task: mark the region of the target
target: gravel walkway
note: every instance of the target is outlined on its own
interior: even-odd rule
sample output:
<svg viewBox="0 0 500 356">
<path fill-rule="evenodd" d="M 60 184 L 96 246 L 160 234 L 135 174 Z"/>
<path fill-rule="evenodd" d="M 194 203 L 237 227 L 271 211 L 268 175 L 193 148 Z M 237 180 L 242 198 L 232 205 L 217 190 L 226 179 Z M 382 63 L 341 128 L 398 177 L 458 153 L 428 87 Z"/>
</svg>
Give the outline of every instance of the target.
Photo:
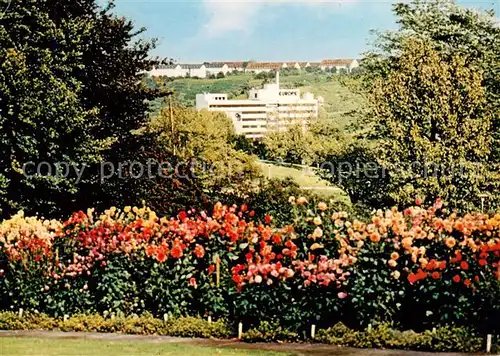
<svg viewBox="0 0 500 356">
<path fill-rule="evenodd" d="M 194 346 L 221 347 L 227 347 L 239 349 L 246 349 L 272 351 L 282 352 L 299 356 L 388 356 L 469 356 L 472 354 L 452 353 L 435 353 L 395 350 L 384 350 L 362 349 L 347 348 L 321 344 L 249 343 L 245 343 L 232 340 L 221 340 L 171 337 L 167 336 L 137 335 L 129 335 L 113 333 L 64 332 L 58 331 L 0 331 L 0 338 L 5 337 L 60 339 L 81 339 L 111 341 L 162 343 L 178 343 L 189 344 Z"/>
</svg>

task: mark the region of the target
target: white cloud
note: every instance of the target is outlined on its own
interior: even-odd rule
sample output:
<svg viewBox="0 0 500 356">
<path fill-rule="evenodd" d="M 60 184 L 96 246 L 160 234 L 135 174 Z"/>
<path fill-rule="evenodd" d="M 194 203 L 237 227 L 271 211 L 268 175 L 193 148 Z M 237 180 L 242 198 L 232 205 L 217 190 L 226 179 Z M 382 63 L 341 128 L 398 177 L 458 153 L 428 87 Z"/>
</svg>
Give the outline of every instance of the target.
<svg viewBox="0 0 500 356">
<path fill-rule="evenodd" d="M 334 5 L 354 3 L 359 0 L 224 0 L 204 0 L 204 5 L 210 19 L 204 26 L 204 34 L 209 37 L 217 37 L 229 32 L 237 31 L 244 32 L 250 32 L 254 27 L 258 18 L 257 14 L 265 7 L 271 5 L 299 4 L 311 6 L 322 6 L 336 4 Z"/>
</svg>

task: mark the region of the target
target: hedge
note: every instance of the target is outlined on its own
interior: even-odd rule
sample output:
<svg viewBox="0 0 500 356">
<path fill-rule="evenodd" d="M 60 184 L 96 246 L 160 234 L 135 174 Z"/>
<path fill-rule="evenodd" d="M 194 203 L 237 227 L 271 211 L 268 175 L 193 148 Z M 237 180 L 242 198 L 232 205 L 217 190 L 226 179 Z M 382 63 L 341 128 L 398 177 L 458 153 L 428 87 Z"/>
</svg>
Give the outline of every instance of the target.
<svg viewBox="0 0 500 356">
<path fill-rule="evenodd" d="M 448 352 L 480 352 L 485 350 L 485 340 L 470 329 L 445 327 L 419 333 L 410 330 L 401 332 L 392 328 L 387 324 L 380 324 L 368 329 L 360 331 L 353 330 L 340 323 L 328 329 L 319 330 L 315 338 L 311 339 L 309 335 L 301 335 L 284 329 L 276 323 L 263 322 L 256 328 L 248 330 L 242 335 L 242 341 L 249 342 L 297 342 L 306 341 L 361 348 L 380 348 L 427 351 Z M 230 324 L 222 320 L 210 322 L 198 317 L 184 317 L 165 320 L 157 319 L 147 314 L 140 316 L 121 316 L 113 317 L 109 315 L 105 317 L 96 314 L 90 315 L 75 315 L 69 318 L 53 318 L 43 314 L 27 313 L 0 312 L 0 330 L 58 330 L 66 332 L 90 332 L 187 337 L 210 338 L 224 339 L 235 336 L 235 328 Z M 493 352 L 499 350 L 495 344 Z M 495 343 L 499 338 L 495 337 Z"/>
</svg>

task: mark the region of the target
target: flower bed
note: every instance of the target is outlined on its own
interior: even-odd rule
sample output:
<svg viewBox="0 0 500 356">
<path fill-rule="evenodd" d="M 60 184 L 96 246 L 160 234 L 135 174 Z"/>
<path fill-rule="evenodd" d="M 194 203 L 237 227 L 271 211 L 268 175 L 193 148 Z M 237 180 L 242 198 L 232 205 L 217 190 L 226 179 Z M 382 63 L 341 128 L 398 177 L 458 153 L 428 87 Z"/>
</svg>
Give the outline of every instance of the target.
<svg viewBox="0 0 500 356">
<path fill-rule="evenodd" d="M 181 212 L 174 218 L 159 218 L 148 208 L 112 208 L 99 215 L 92 211 L 76 213 L 65 222 L 49 221 L 17 215 L 0 224 L 0 307 L 4 310 L 30 310 L 58 316 L 86 313 L 138 315 L 148 312 L 157 317 L 196 315 L 224 318 L 251 327 L 266 321 L 276 322 L 291 332 L 304 333 L 314 324 L 321 328 L 328 328 L 341 321 L 353 328 L 365 327 L 374 321 L 389 322 L 400 328 L 427 329 L 441 325 L 470 326 L 481 332 L 494 332 L 499 308 L 498 268 L 500 245 L 500 215 L 469 214 L 464 216 L 448 213 L 439 201 L 428 209 L 417 206 L 401 211 L 394 209 L 376 212 L 368 223 L 349 219 L 346 213 L 331 211 L 325 202 L 312 207 L 304 198 L 290 199 L 295 215 L 293 225 L 275 227 L 271 215 L 259 222 L 245 205 L 229 207 L 217 204 L 211 214 L 193 211 Z"/>
</svg>

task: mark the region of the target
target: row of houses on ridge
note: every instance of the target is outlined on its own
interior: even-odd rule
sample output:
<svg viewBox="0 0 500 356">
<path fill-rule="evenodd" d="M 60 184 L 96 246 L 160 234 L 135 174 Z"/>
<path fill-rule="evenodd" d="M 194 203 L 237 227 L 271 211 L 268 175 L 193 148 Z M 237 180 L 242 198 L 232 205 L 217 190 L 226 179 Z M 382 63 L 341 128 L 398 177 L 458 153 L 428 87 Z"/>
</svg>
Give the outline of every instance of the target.
<svg viewBox="0 0 500 356">
<path fill-rule="evenodd" d="M 152 77 L 159 77 L 163 76 L 170 77 L 193 77 L 206 78 L 213 75 L 217 75 L 221 73 L 225 75 L 231 72 L 248 72 L 257 74 L 263 72 L 279 71 L 285 69 L 293 69 L 300 70 L 312 67 L 320 68 L 321 70 L 325 70 L 334 68 L 338 71 L 344 71 L 348 73 L 359 66 L 359 61 L 355 59 L 326 59 L 319 62 L 244 62 L 240 61 L 232 62 L 207 62 L 200 64 L 161 64 L 153 68 L 149 73 Z"/>
</svg>

